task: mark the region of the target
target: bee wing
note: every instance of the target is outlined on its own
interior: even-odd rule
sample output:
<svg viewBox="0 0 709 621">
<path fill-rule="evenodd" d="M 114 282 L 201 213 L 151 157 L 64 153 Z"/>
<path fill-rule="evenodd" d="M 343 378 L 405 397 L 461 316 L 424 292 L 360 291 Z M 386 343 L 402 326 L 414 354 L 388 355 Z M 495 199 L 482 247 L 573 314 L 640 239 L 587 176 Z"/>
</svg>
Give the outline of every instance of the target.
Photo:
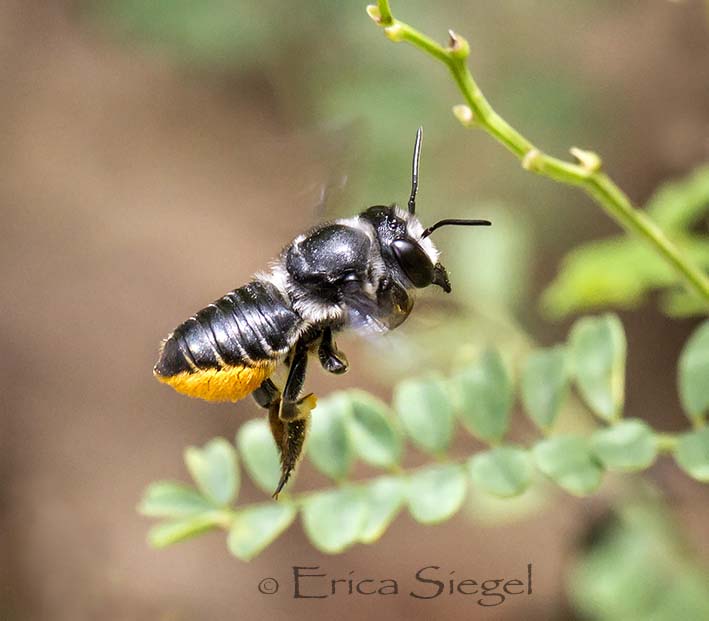
<svg viewBox="0 0 709 621">
<path fill-rule="evenodd" d="M 413 298 L 399 285 L 391 281 L 385 286 L 379 288 L 375 298 L 371 297 L 359 286 L 350 290 L 346 290 L 343 299 L 348 310 L 350 325 L 365 332 L 381 333 L 390 331 L 400 325 L 409 315 L 413 307 Z"/>
<path fill-rule="evenodd" d="M 362 133 L 362 122 L 353 121 L 333 127 L 326 127 L 322 129 L 315 155 L 315 160 L 325 173 L 325 181 L 312 184 L 306 191 L 314 196 L 314 218 L 317 222 L 333 220 L 352 215 L 356 191 L 351 182 L 350 172 L 362 158 L 361 155 L 363 144 L 358 138 Z"/>
</svg>

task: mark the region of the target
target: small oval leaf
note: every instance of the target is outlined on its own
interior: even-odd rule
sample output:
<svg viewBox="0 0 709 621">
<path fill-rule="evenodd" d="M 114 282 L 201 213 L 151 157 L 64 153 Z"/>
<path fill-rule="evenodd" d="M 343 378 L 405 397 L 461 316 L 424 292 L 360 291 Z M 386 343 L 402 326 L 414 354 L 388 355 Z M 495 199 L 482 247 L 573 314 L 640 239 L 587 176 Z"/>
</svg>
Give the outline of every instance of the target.
<svg viewBox="0 0 709 621">
<path fill-rule="evenodd" d="M 479 487 L 491 495 L 506 498 L 520 495 L 529 487 L 532 477 L 532 466 L 528 451 L 512 446 L 500 446 L 487 451 L 476 454 L 469 461 L 469 469 L 472 480 Z"/>
<path fill-rule="evenodd" d="M 367 484 L 363 489 L 367 505 L 367 517 L 359 536 L 359 541 L 363 543 L 371 543 L 380 538 L 395 518 L 403 505 L 406 487 L 402 479 L 395 477 L 380 477 Z"/>
<path fill-rule="evenodd" d="M 354 455 L 350 442 L 347 429 L 347 420 L 351 413 L 351 405 L 345 393 L 336 393 L 319 401 L 316 414 L 312 417 L 310 430 L 308 434 L 307 455 L 317 469 L 327 476 L 335 480 L 341 480 L 345 478 L 353 462 Z"/>
<path fill-rule="evenodd" d="M 304 530 L 309 539 L 316 548 L 325 553 L 334 554 L 342 551 L 357 541 L 363 530 L 367 517 L 367 506 L 365 494 L 360 488 L 352 486 L 316 493 L 308 496 L 304 500 L 301 515 Z"/>
<path fill-rule="evenodd" d="M 138 511 L 145 516 L 175 518 L 187 517 L 213 509 L 213 505 L 193 487 L 180 483 L 164 481 L 149 484 L 138 507 Z"/>
<path fill-rule="evenodd" d="M 537 350 L 529 355 L 523 368 L 521 384 L 521 398 L 525 411 L 531 420 L 543 431 L 547 432 L 551 430 L 569 390 L 568 368 L 565 349 L 562 345 L 550 348 Z"/>
<path fill-rule="evenodd" d="M 193 516 L 172 521 L 158 524 L 150 529 L 148 535 L 148 540 L 151 546 L 158 548 L 163 548 L 173 544 L 179 542 L 189 539 L 215 528 L 223 522 L 223 518 L 218 511 L 212 511 L 205 513 L 197 514 Z"/>
<path fill-rule="evenodd" d="M 511 382 L 499 353 L 495 350 L 487 350 L 478 361 L 461 370 L 454 376 L 453 381 L 457 391 L 459 408 L 458 409 L 459 417 L 468 431 L 485 442 L 497 442 L 501 440 L 508 429 L 510 411 L 513 401 L 513 396 Z"/>
<path fill-rule="evenodd" d="M 223 506 L 232 502 L 237 495 L 240 481 L 238 464 L 234 447 L 226 440 L 222 438 L 216 438 L 206 443 L 203 448 L 189 447 L 185 450 L 185 462 L 190 473 L 201 492 L 211 501 L 218 506 Z"/>
<path fill-rule="evenodd" d="M 635 471 L 647 469 L 655 460 L 657 455 L 657 446 L 655 435 L 652 430 L 644 421 L 637 419 L 627 419 L 609 428 L 596 431 L 591 438 L 591 447 L 593 452 L 606 468 L 617 471 Z"/>
<path fill-rule="evenodd" d="M 297 514 L 297 510 L 294 505 L 285 501 L 254 505 L 237 512 L 234 517 L 228 536 L 228 547 L 232 554 L 238 558 L 245 561 L 251 560 L 261 552 L 291 525 Z"/>
<path fill-rule="evenodd" d="M 352 413 L 348 420 L 348 428 L 353 447 L 360 459 L 373 466 L 383 468 L 391 468 L 400 462 L 402 451 L 402 439 L 392 420 L 393 414 L 389 408 L 382 402 L 364 391 L 352 390 L 347 393 L 351 401 Z"/>
<path fill-rule="evenodd" d="M 280 458 L 268 422 L 263 418 L 248 420 L 240 428 L 237 434 L 236 443 L 245 468 L 249 476 L 258 487 L 270 496 L 276 488 L 280 478 Z"/>
<path fill-rule="evenodd" d="M 709 482 L 709 427 L 705 427 L 681 436 L 674 453 L 675 459 L 679 466 L 688 474 L 695 479 L 702 482 Z"/>
<path fill-rule="evenodd" d="M 601 418 L 608 421 L 621 417 L 624 404 L 625 372 L 627 345 L 623 325 L 615 314 L 606 314 L 598 317 L 586 317 L 577 321 L 572 328 L 570 336 L 574 375 L 580 394 L 591 410 Z"/>
<path fill-rule="evenodd" d="M 586 439 L 578 436 L 556 436 L 542 441 L 534 447 L 533 452 L 534 459 L 538 469 L 565 490 L 573 495 L 580 496 L 589 494 L 598 488 L 602 480 L 603 470 L 591 451 Z"/>
<path fill-rule="evenodd" d="M 444 380 L 438 374 L 422 378 L 405 380 L 395 387 L 393 403 L 406 432 L 415 444 L 428 453 L 439 455 L 446 451 L 452 439 L 454 423 L 454 412 Z"/>
<path fill-rule="evenodd" d="M 463 466 L 456 464 L 446 464 L 427 467 L 416 471 L 410 475 L 407 486 L 407 499 L 409 511 L 414 519 L 423 524 L 433 524 L 447 520 L 459 510 L 464 500 L 467 489 L 466 475 Z"/>
<path fill-rule="evenodd" d="M 681 353 L 678 366 L 679 391 L 682 404 L 686 412 L 693 418 L 703 418 L 709 410 L 709 359 L 709 320 L 705 320 L 694 332 L 688 340 Z"/>
</svg>

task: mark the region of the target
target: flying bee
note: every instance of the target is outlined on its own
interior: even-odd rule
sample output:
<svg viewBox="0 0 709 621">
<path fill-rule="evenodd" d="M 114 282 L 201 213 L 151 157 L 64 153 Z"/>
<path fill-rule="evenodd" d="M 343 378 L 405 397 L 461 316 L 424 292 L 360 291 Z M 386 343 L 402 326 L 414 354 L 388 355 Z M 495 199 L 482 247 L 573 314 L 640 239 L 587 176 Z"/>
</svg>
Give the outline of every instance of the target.
<svg viewBox="0 0 709 621">
<path fill-rule="evenodd" d="M 301 455 L 312 410 L 317 403 L 313 393 L 301 397 L 309 355 L 314 354 L 325 371 L 339 375 L 348 369 L 347 357 L 337 348 L 333 335 L 345 329 L 384 332 L 398 327 L 413 309 L 415 290 L 435 285 L 447 293 L 451 291 L 448 275 L 429 236 L 438 228 L 449 225 L 491 225 L 487 220 L 443 219 L 426 229 L 415 214 L 422 132 L 422 128 L 417 129 L 413 155 L 411 191 L 407 211 L 394 204 L 373 206 L 353 217 L 320 224 L 287 244 L 268 271 L 257 273 L 249 283 L 224 295 L 182 323 L 163 341 L 153 375 L 182 394 L 211 401 L 237 401 L 251 394 L 259 405 L 268 410 L 269 426 L 280 454 L 281 476 L 273 497 L 284 488 Z M 272 377 L 281 364 L 288 370 L 282 387 L 277 386 Z"/>
</svg>

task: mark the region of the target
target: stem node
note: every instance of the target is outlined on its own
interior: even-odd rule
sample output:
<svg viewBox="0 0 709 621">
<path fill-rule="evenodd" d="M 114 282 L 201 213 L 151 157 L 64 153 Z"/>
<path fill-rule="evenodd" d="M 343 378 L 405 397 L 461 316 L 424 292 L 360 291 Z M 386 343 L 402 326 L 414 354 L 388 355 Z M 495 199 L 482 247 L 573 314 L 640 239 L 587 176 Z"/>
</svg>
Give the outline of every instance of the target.
<svg viewBox="0 0 709 621">
<path fill-rule="evenodd" d="M 450 29 L 448 30 L 449 38 L 448 51 L 451 56 L 452 57 L 459 60 L 464 60 L 469 56 L 470 48 L 468 41 L 460 35 Z"/>
<path fill-rule="evenodd" d="M 602 164 L 602 159 L 594 152 L 575 147 L 571 147 L 570 152 L 584 170 L 591 174 L 600 171 Z"/>
<path fill-rule="evenodd" d="M 476 126 L 476 122 L 474 114 L 470 107 L 464 104 L 461 104 L 453 106 L 452 111 L 454 115 L 457 119 L 464 127 L 469 128 Z"/>
<path fill-rule="evenodd" d="M 384 28 L 385 35 L 393 42 L 399 42 L 403 40 L 405 36 L 405 31 L 403 27 L 395 22 L 390 25 Z"/>
<path fill-rule="evenodd" d="M 532 148 L 524 155 L 521 161 L 521 165 L 525 170 L 529 171 L 536 172 L 538 169 L 537 165 L 539 161 L 542 154 L 538 148 Z"/>
</svg>

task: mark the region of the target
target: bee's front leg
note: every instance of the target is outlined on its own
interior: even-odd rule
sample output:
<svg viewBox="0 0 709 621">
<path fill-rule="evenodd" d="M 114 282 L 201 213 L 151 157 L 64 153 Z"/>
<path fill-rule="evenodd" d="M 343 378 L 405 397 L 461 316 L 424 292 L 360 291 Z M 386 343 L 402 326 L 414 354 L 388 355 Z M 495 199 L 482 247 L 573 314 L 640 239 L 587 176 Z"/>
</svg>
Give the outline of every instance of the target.
<svg viewBox="0 0 709 621">
<path fill-rule="evenodd" d="M 327 371 L 334 374 L 342 374 L 346 372 L 348 368 L 348 361 L 346 355 L 337 349 L 331 328 L 327 327 L 323 330 L 321 341 L 318 350 L 318 356 L 321 366 Z"/>
</svg>

